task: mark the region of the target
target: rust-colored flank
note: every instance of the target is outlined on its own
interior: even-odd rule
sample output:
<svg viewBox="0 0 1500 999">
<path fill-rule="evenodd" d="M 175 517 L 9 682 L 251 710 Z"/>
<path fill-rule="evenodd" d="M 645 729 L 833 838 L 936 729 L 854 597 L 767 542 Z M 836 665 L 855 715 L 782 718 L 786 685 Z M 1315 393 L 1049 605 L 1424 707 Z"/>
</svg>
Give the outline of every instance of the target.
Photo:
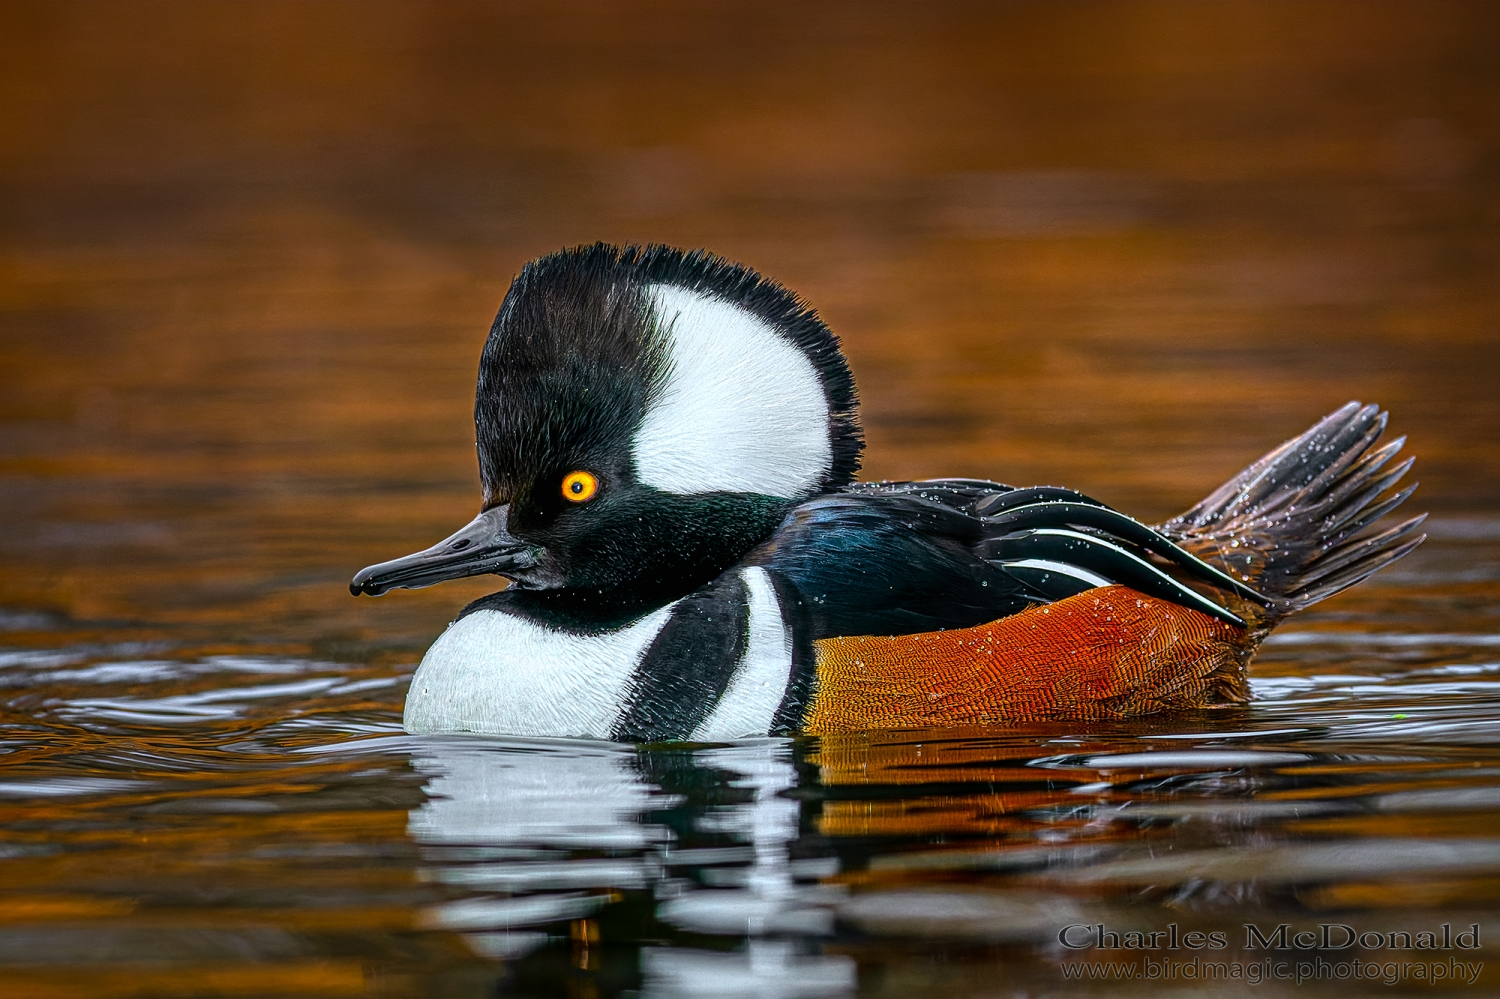
<svg viewBox="0 0 1500 999">
<path fill-rule="evenodd" d="M 816 642 L 818 687 L 806 719 L 805 731 L 815 734 L 865 729 L 940 726 L 1048 719 L 1123 719 L 1161 711 L 1245 700 L 1248 694 L 1238 660 L 1246 632 L 1201 613 L 1118 586 L 1109 585 L 977 627 L 893 637 L 860 636 L 829 639 Z"/>
</svg>

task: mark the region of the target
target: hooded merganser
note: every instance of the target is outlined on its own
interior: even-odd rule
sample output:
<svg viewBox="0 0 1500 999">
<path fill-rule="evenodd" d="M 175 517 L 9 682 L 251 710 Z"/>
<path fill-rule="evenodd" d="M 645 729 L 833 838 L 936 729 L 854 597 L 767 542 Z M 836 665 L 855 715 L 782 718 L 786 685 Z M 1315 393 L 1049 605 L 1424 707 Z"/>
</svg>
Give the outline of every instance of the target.
<svg viewBox="0 0 1500 999">
<path fill-rule="evenodd" d="M 367 595 L 493 572 L 511 585 L 469 605 L 428 650 L 409 689 L 403 720 L 408 731 L 708 741 L 772 734 L 975 724 L 1051 718 L 1108 719 L 1247 699 L 1246 663 L 1268 631 L 1291 613 L 1343 590 L 1415 548 L 1420 516 L 1377 534 L 1363 531 L 1402 502 L 1415 486 L 1391 493 L 1412 459 L 1387 468 L 1403 441 L 1375 447 L 1388 418 L 1377 406 L 1350 403 L 1259 460 L 1189 511 L 1154 529 L 1068 488 L 1015 488 L 983 480 L 855 483 L 863 443 L 852 376 L 833 333 L 800 297 L 755 272 L 703 251 L 597 245 L 549 254 L 527 265 L 509 289 L 482 351 L 475 408 L 483 511 L 468 525 L 429 550 L 361 570 L 350 589 Z"/>
</svg>

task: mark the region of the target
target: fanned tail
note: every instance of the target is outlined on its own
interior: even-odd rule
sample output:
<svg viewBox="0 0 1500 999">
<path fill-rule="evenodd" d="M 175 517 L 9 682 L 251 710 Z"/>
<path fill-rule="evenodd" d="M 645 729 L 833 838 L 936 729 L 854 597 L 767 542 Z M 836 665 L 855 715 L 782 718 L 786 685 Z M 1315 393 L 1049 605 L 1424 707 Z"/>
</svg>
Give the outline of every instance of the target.
<svg viewBox="0 0 1500 999">
<path fill-rule="evenodd" d="M 1347 588 L 1409 553 L 1427 537 L 1415 532 L 1426 518 L 1424 513 L 1384 530 L 1366 530 L 1401 504 L 1416 489 L 1416 483 L 1394 491 L 1413 464 L 1412 458 L 1390 465 L 1405 441 L 1404 437 L 1376 447 L 1389 417 L 1379 406 L 1350 402 L 1299 436 L 1277 447 L 1188 511 L 1160 526 L 1159 530 L 1192 553 L 1271 598 L 1269 604 L 1252 614 L 1261 635 L 1281 619 Z"/>
</svg>

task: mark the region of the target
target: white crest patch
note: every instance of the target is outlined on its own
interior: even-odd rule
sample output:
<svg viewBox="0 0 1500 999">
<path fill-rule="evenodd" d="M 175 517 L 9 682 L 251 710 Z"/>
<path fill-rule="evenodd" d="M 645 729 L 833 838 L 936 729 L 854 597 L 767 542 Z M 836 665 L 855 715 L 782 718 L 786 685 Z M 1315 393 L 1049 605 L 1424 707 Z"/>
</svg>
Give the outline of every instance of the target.
<svg viewBox="0 0 1500 999">
<path fill-rule="evenodd" d="M 768 734 L 776 711 L 785 693 L 790 677 L 792 662 L 791 634 L 785 623 L 774 588 L 765 569 L 751 566 L 740 573 L 746 589 L 749 618 L 749 640 L 740 664 L 711 714 L 692 732 L 691 741 L 721 741 Z"/>
<path fill-rule="evenodd" d="M 633 671 L 644 652 L 671 615 L 672 603 L 621 629 L 598 635 L 579 635 L 557 631 L 500 610 L 479 610 L 453 623 L 428 650 L 412 681 L 405 705 L 403 725 L 411 734 L 468 733 L 569 737 L 608 738 L 622 710 Z"/>
<path fill-rule="evenodd" d="M 636 472 L 641 482 L 670 493 L 689 494 L 713 491 L 748 492 L 787 498 L 811 494 L 830 469 L 832 460 L 828 403 L 815 366 L 799 349 L 754 314 L 735 305 L 682 288 L 658 284 L 651 291 L 653 312 L 669 344 L 670 371 L 660 396 L 645 415 L 632 443 Z"/>
</svg>

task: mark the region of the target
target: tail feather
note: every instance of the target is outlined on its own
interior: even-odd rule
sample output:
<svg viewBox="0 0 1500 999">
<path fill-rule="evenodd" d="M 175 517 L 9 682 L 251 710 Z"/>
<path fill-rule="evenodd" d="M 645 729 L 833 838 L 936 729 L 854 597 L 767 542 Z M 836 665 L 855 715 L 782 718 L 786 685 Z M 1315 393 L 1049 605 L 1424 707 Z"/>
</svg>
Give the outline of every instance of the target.
<svg viewBox="0 0 1500 999">
<path fill-rule="evenodd" d="M 1351 402 L 1258 460 L 1190 510 L 1161 526 L 1160 530 L 1194 554 L 1240 578 L 1271 599 L 1271 608 L 1254 616 L 1262 634 L 1283 617 L 1345 589 L 1413 550 L 1426 536 L 1412 537 L 1426 514 L 1373 534 L 1367 530 L 1409 498 L 1416 485 L 1391 492 L 1412 467 L 1412 458 L 1387 468 L 1403 446 L 1405 437 L 1376 447 L 1389 418 L 1378 406 Z"/>
<path fill-rule="evenodd" d="M 1297 590 L 1291 595 L 1298 608 L 1309 606 L 1354 585 L 1380 569 L 1398 560 L 1420 545 L 1427 538 L 1424 534 L 1393 547 L 1386 547 L 1370 553 L 1358 563 L 1347 568 L 1337 576 L 1318 585 Z M 1425 514 L 1399 527 L 1399 536 L 1403 536 L 1416 527 L 1426 518 Z"/>
<path fill-rule="evenodd" d="M 1392 511 L 1414 493 L 1417 487 L 1415 483 L 1359 513 L 1358 518 L 1350 522 L 1342 517 L 1329 526 L 1337 528 L 1336 533 L 1331 534 L 1325 543 L 1325 547 L 1331 547 L 1341 543 L 1377 521 Z"/>
<path fill-rule="evenodd" d="M 1222 522 L 1237 520 L 1252 512 L 1266 515 L 1289 503 L 1292 498 L 1313 488 L 1320 495 L 1348 463 L 1358 459 L 1384 428 L 1387 417 L 1374 405 L 1362 407 L 1352 402 L 1319 422 L 1312 429 L 1272 450 L 1190 510 L 1169 523 L 1200 529 Z M 1319 482 L 1320 473 L 1330 472 L 1330 480 Z"/>
<path fill-rule="evenodd" d="M 1387 423 L 1387 414 L 1380 414 L 1380 419 L 1354 442 L 1335 441 L 1333 447 L 1345 446 L 1343 453 L 1313 480 L 1303 492 L 1303 503 L 1319 502 L 1327 510 L 1335 509 L 1395 455 L 1404 446 L 1405 438 L 1401 437 L 1373 451 L 1369 450 L 1383 433 Z M 1282 495 L 1287 502 L 1298 495 L 1295 490 L 1288 490 Z"/>
<path fill-rule="evenodd" d="M 1377 455 L 1378 460 L 1356 466 L 1346 483 L 1336 490 L 1321 505 L 1331 509 L 1326 518 L 1330 526 L 1336 526 L 1360 512 L 1374 498 L 1403 478 L 1415 462 L 1413 458 L 1408 458 L 1382 475 L 1375 475 L 1389 458 L 1384 455 Z"/>
<path fill-rule="evenodd" d="M 1334 584 L 1338 590 L 1348 586 L 1398 557 L 1393 554 L 1398 543 L 1409 535 L 1426 520 L 1425 513 L 1365 540 L 1341 546 L 1333 554 L 1314 560 L 1298 581 L 1298 586 L 1288 594 L 1292 596 L 1310 591 L 1319 583 L 1318 591 Z"/>
</svg>

